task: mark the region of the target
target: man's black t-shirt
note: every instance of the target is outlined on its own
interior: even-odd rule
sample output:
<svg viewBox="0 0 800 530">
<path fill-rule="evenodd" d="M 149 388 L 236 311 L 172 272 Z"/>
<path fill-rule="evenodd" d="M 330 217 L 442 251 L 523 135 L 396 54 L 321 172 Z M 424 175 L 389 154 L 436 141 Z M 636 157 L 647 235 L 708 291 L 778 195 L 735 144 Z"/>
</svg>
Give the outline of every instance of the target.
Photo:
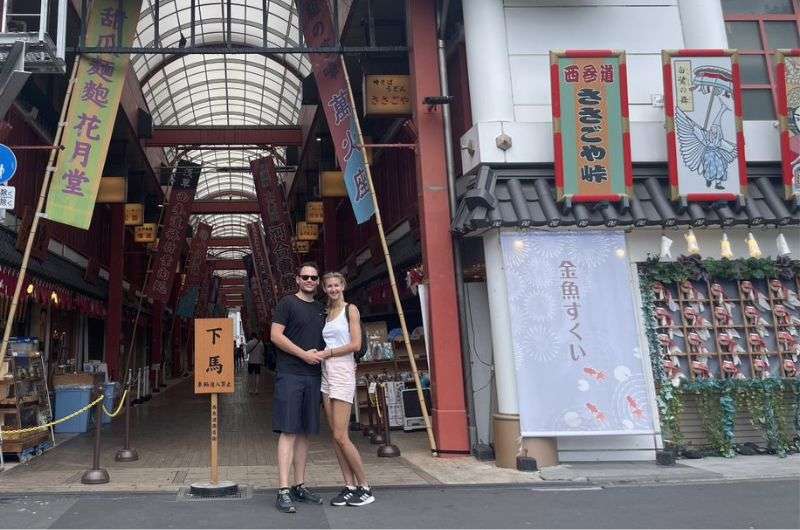
<svg viewBox="0 0 800 530">
<path fill-rule="evenodd" d="M 293 343 L 304 350 L 312 349 L 324 350 L 325 344 L 322 333 L 325 322 L 325 311 L 323 305 L 318 301 L 306 302 L 293 294 L 283 297 L 278 303 L 274 312 L 272 321 L 285 326 L 284 335 Z M 321 364 L 311 365 L 295 356 L 276 348 L 278 353 L 277 358 L 277 372 L 290 373 L 300 375 L 321 375 Z"/>
</svg>

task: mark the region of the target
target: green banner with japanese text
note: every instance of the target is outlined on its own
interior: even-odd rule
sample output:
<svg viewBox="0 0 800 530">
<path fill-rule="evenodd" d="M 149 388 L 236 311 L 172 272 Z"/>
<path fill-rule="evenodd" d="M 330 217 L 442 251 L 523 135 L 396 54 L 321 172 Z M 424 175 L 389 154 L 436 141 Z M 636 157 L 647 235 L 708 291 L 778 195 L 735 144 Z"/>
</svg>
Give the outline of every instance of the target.
<svg viewBox="0 0 800 530">
<path fill-rule="evenodd" d="M 126 54 L 84 54 L 80 56 L 74 87 L 68 104 L 61 144 L 63 148 L 59 153 L 48 194 L 46 210 L 47 219 L 83 229 L 89 228 L 125 79 L 130 57 Z M 141 7 L 141 0 L 94 0 L 89 11 L 85 46 L 96 47 L 132 46 Z"/>
</svg>

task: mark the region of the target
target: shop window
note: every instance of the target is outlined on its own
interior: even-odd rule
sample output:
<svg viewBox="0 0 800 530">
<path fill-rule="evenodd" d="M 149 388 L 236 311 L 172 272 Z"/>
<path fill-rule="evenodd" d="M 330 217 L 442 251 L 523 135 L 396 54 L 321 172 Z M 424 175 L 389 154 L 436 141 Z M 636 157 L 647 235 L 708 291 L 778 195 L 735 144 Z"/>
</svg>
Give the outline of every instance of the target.
<svg viewBox="0 0 800 530">
<path fill-rule="evenodd" d="M 744 120 L 776 120 L 777 98 L 774 55 L 777 49 L 800 48 L 800 0 L 723 0 L 722 4 L 729 47 L 740 50 Z"/>
</svg>

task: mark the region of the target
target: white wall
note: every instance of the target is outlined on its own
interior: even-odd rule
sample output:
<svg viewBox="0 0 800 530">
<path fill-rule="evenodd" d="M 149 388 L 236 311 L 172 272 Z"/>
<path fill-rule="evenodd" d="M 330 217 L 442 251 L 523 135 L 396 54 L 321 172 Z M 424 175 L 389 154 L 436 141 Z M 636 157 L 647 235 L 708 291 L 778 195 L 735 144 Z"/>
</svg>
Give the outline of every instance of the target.
<svg viewBox="0 0 800 530">
<path fill-rule="evenodd" d="M 678 49 L 686 47 L 678 0 L 507 0 L 503 3 L 508 64 L 511 79 L 514 121 L 479 122 L 462 137 L 462 148 L 470 144 L 475 151 L 472 155 L 466 149 L 462 149 L 462 160 L 465 174 L 481 163 L 549 163 L 553 161 L 551 102 L 549 68 L 549 51 L 569 49 L 616 49 L 625 51 L 627 57 L 632 157 L 635 162 L 666 162 L 661 49 Z M 777 122 L 755 121 L 745 123 L 746 157 L 749 161 L 780 161 Z M 486 40 L 486 33 L 473 23 L 467 25 L 465 39 L 470 53 L 470 39 Z M 497 148 L 494 140 L 502 132 L 512 137 L 512 147 L 505 152 Z M 470 77 L 470 89 L 493 84 L 493 79 L 482 76 Z M 692 0 L 696 2 L 713 2 L 719 0 Z"/>
</svg>

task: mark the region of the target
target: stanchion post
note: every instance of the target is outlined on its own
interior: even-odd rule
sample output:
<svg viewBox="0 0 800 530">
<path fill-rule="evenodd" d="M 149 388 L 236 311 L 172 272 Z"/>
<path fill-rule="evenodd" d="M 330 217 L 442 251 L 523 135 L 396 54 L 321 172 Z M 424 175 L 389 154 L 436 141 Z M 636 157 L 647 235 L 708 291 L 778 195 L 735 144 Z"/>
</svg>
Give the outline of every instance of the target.
<svg viewBox="0 0 800 530">
<path fill-rule="evenodd" d="M 383 411 L 383 421 L 384 443 L 378 448 L 377 455 L 379 457 L 397 457 L 401 455 L 400 449 L 395 445 L 391 443 L 390 432 L 390 424 L 388 414 L 388 407 L 386 401 L 386 393 L 383 384 L 379 384 L 377 389 L 378 405 Z"/>
<path fill-rule="evenodd" d="M 384 443 L 384 437 L 382 433 L 381 424 L 381 412 L 378 408 L 380 405 L 379 401 L 373 408 L 375 412 L 375 424 L 370 426 L 372 433 L 369 438 L 372 445 L 379 445 Z M 376 401 L 378 398 L 377 392 L 380 387 L 380 383 L 376 383 Z M 369 396 L 369 390 L 368 392 L 368 398 Z M 372 420 L 370 422 L 372 425 Z M 371 397 L 370 400 L 371 403 Z"/>
<path fill-rule="evenodd" d="M 110 481 L 108 472 L 100 467 L 101 433 L 103 408 L 103 401 L 99 400 L 95 407 L 95 437 L 94 444 L 92 468 L 84 472 L 81 478 L 82 484 L 104 484 Z M 96 386 L 95 400 L 101 396 L 100 386 Z"/>
<path fill-rule="evenodd" d="M 127 376 L 127 382 L 126 384 L 127 392 L 125 406 L 125 432 L 124 447 L 116 452 L 115 460 L 121 462 L 129 462 L 138 460 L 139 458 L 138 452 L 130 448 L 130 424 L 131 420 L 130 393 L 132 377 L 132 372 L 129 368 Z"/>
</svg>

